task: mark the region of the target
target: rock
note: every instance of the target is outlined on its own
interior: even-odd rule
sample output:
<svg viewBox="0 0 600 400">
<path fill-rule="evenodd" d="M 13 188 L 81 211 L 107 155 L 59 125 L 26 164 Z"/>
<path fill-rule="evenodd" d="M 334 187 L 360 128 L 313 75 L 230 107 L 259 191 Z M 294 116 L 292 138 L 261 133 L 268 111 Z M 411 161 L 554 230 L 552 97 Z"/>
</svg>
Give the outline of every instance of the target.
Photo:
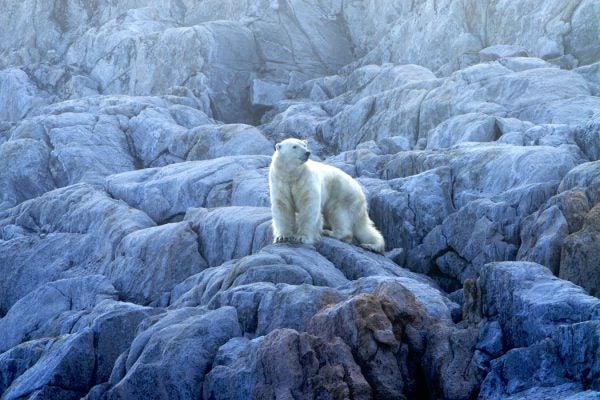
<svg viewBox="0 0 600 400">
<path fill-rule="evenodd" d="M 171 312 L 157 320 L 138 335 L 132 344 L 127 358 L 125 374 L 107 394 L 108 399 L 126 398 L 130 399 L 143 398 L 161 398 L 164 393 L 170 398 L 182 398 L 198 397 L 202 394 L 204 377 L 212 364 L 218 349 L 230 339 L 241 334 L 235 309 L 227 307 L 214 311 L 183 309 Z M 188 357 L 193 353 L 195 357 Z"/>
<path fill-rule="evenodd" d="M 158 303 L 162 296 L 169 293 L 175 285 L 206 268 L 207 263 L 198 250 L 198 238 L 187 221 L 138 230 L 129 234 L 122 239 L 115 251 L 115 258 L 104 272 L 111 280 L 119 291 L 122 299 L 140 304 Z"/>
<path fill-rule="evenodd" d="M 600 297 L 600 273 L 598 270 L 598 263 L 600 260 L 600 254 L 597 243 L 600 238 L 600 232 L 598 228 L 600 221 L 600 206 L 596 205 L 585 217 L 582 229 L 566 237 L 562 245 L 559 276 L 563 279 L 569 280 L 579 285 L 588 291 L 592 296 Z"/>
<path fill-rule="evenodd" d="M 257 352 L 266 337 L 262 336 L 252 340 L 241 337 L 232 339 L 220 347 L 215 357 L 212 370 L 205 376 L 204 390 L 203 393 L 204 398 L 225 399 L 247 399 L 252 398 L 252 394 L 258 380 L 257 371 Z"/>
<path fill-rule="evenodd" d="M 128 349 L 136 336 L 140 323 L 148 318 L 160 313 L 159 309 L 144 307 L 130 303 L 107 300 L 100 303 L 88 312 L 83 313 L 74 323 L 71 332 L 80 332 L 90 328 L 94 334 L 94 349 L 96 355 L 94 377 L 94 383 L 100 384 L 108 381 L 114 366 L 119 356 Z"/>
<path fill-rule="evenodd" d="M 288 85 L 282 84 L 276 84 L 261 80 L 255 79 L 252 81 L 251 92 L 251 102 L 253 106 L 272 107 L 280 101 L 284 100 L 286 97 L 285 93 Z"/>
<path fill-rule="evenodd" d="M 27 201 L 16 207 L 0 213 L 0 249 L 0 269 L 7 280 L 0 281 L 0 287 L 3 295 L 0 299 L 0 311 L 5 312 L 19 299 L 43 284 L 62 278 L 98 273 L 112 260 L 119 242 L 130 233 L 137 230 L 154 226 L 154 222 L 145 214 L 109 197 L 106 193 L 84 183 L 49 192 L 37 198 Z"/>
<path fill-rule="evenodd" d="M 0 22 L 0 132 L 0 392 L 4 398 L 103 400 L 121 398 L 298 398 L 583 399 L 599 397 L 598 330 L 600 307 L 596 294 L 596 211 L 600 201 L 598 119 L 600 112 L 598 23 L 600 11 L 595 0 L 500 1 L 248 1 L 90 2 L 5 2 Z M 388 250 L 384 256 L 326 237 L 314 245 L 271 244 L 268 171 L 273 144 L 289 136 L 307 140 L 314 159 L 342 168 L 363 186 L 372 218 L 385 236 Z"/>
<path fill-rule="evenodd" d="M 227 306 L 232 306 L 239 310 L 240 323 L 244 331 L 258 336 L 266 334 L 276 329 L 289 328 L 304 332 L 310 320 L 318 311 L 327 306 L 341 301 L 342 295 L 335 289 L 329 287 L 315 286 L 305 284 L 299 285 L 256 283 L 247 285 L 243 285 L 224 290 L 218 293 L 213 297 L 208 305 L 211 309 Z"/>
<path fill-rule="evenodd" d="M 592 161 L 596 161 L 600 159 L 600 149 L 595 139 L 600 131 L 600 114 L 596 114 L 593 118 L 588 121 L 587 124 L 579 128 L 575 133 L 575 141 L 585 155 Z"/>
<path fill-rule="evenodd" d="M 577 187 L 585 189 L 586 196 L 592 205 L 600 202 L 600 162 L 595 161 L 593 162 L 583 163 L 573 168 L 565 175 L 558 188 L 559 192 L 567 191 Z"/>
<path fill-rule="evenodd" d="M 481 50 L 479 54 L 481 57 L 481 61 L 494 61 L 500 58 L 513 57 L 527 57 L 527 50 L 521 46 L 511 45 L 494 45 Z"/>
<path fill-rule="evenodd" d="M 547 200 L 555 190 L 556 184 L 543 184 L 528 185 L 507 191 L 502 194 L 486 199 L 475 200 L 467 204 L 444 219 L 443 223 L 430 231 L 421 244 L 410 251 L 407 258 L 406 266 L 415 272 L 426 273 L 433 277 L 447 291 L 457 290 L 467 279 L 476 277 L 481 267 L 489 262 L 501 260 L 508 261 L 514 259 L 517 254 L 519 241 L 520 222 Z M 497 221 L 506 221 L 502 225 Z"/>
<path fill-rule="evenodd" d="M 480 286 L 483 290 L 483 308 L 485 316 L 500 321 L 504 339 L 509 348 L 529 346 L 556 334 L 563 325 L 598 319 L 598 313 L 600 309 L 600 300 L 586 294 L 583 289 L 569 282 L 554 277 L 548 269 L 537 264 L 524 262 L 489 263 L 481 271 Z"/>
<path fill-rule="evenodd" d="M 117 293 L 114 288 L 105 277 L 98 275 L 92 275 L 85 277 L 60 280 L 46 284 L 33 291 L 16 302 L 0 321 L 0 352 L 3 352 L 27 340 L 58 336 L 65 332 L 69 332 L 68 321 L 80 315 L 82 311 L 91 309 L 104 300 L 117 298 Z"/>
<path fill-rule="evenodd" d="M 39 340 L 33 340 L 13 347 L 9 350 L 0 354 L 0 390 L 3 394 L 16 379 L 37 363 L 40 358 L 51 341 L 51 339 L 43 339 Z"/>
<path fill-rule="evenodd" d="M 84 395 L 93 386 L 95 360 L 92 331 L 88 329 L 76 334 L 68 335 L 49 342 L 45 345 L 41 355 L 37 361 L 13 381 L 2 396 L 7 399 L 16 399 L 28 396 L 40 398 L 74 398 Z"/>
<path fill-rule="evenodd" d="M 401 247 L 408 251 L 420 243 L 425 236 L 436 226 L 440 224 L 454 209 L 453 199 L 450 197 L 452 193 L 452 172 L 449 168 L 440 167 L 409 177 L 390 180 L 386 182 L 387 189 L 380 190 L 369 199 L 372 219 L 383 234 L 388 248 Z"/>
<path fill-rule="evenodd" d="M 597 389 L 600 376 L 600 369 L 598 363 L 598 352 L 600 348 L 598 340 L 598 330 L 600 325 L 600 321 L 594 320 L 563 326 L 555 336 L 555 340 L 558 345 L 558 351 L 561 358 L 566 361 L 564 364 L 570 376 L 580 377 L 585 386 L 590 388 Z"/>
<path fill-rule="evenodd" d="M 567 377 L 566 372 L 559 358 L 556 344 L 548 339 L 525 348 L 513 349 L 497 360 L 492 361 L 491 371 L 483 382 L 481 391 L 479 395 L 484 398 L 494 399 L 505 398 L 511 395 L 518 395 L 523 396 L 523 392 L 539 386 L 559 387 L 563 385 L 571 383 Z"/>
<path fill-rule="evenodd" d="M 351 24 L 351 36 L 359 43 L 370 51 L 362 63 L 379 63 L 391 61 L 402 63 L 411 62 L 426 66 L 441 75 L 458 69 L 461 54 L 467 56 L 477 53 L 490 44 L 497 45 L 488 50 L 500 53 L 503 44 L 523 47 L 532 56 L 547 56 L 552 57 L 569 55 L 584 65 L 598 61 L 598 46 L 591 45 L 584 38 L 594 34 L 596 27 L 589 19 L 598 12 L 593 1 L 563 3 L 556 0 L 543 5 L 519 3 L 479 3 L 468 13 L 462 12 L 461 6 L 450 1 L 445 1 L 433 7 L 427 4 L 410 7 L 393 8 L 391 4 L 363 5 L 350 7 L 348 12 L 357 22 L 364 19 L 370 22 Z M 553 42 L 556 50 L 548 53 L 548 42 Z M 524 51 L 510 46 L 508 54 Z M 569 24 L 578 28 L 571 32 L 566 28 Z M 562 16 L 561 22 L 556 22 Z"/>
<path fill-rule="evenodd" d="M 223 207 L 210 210 L 202 209 L 188 209 L 183 220 L 189 221 L 194 230 L 198 233 L 198 249 L 210 266 L 217 266 L 226 261 L 243 257 L 257 252 L 262 248 L 272 242 L 271 214 L 269 209 L 265 207 Z"/>
<path fill-rule="evenodd" d="M 399 349 L 401 342 L 397 337 L 402 335 L 402 321 L 393 320 L 394 315 L 386 316 L 382 304 L 372 295 L 357 296 L 328 308 L 313 317 L 308 332 L 324 336 L 329 341 L 339 336 L 350 348 L 356 356 L 356 360 L 370 385 L 375 391 L 374 395 L 379 397 L 398 398 L 403 397 L 403 393 L 410 393 L 416 389 L 410 387 L 410 378 L 402 375 L 406 367 L 398 364 L 395 354 Z"/>
<path fill-rule="evenodd" d="M 596 96 L 600 95 L 600 61 L 595 63 L 587 66 L 583 66 L 575 69 L 574 71 L 580 74 L 587 80 L 591 87 L 592 94 Z"/>
<path fill-rule="evenodd" d="M 448 119 L 429 132 L 427 136 L 427 148 L 432 149 L 447 148 L 462 142 L 491 142 L 497 139 L 499 135 L 496 129 L 496 118 L 483 114 L 472 113 L 462 115 Z"/>
<path fill-rule="evenodd" d="M 325 257 L 350 280 L 356 280 L 364 277 L 377 276 L 400 277 L 406 277 L 421 281 L 425 281 L 429 284 L 433 283 L 424 276 L 413 273 L 385 257 L 366 250 L 354 245 L 350 245 L 338 240 L 330 238 L 323 238 L 315 248 Z"/>
<path fill-rule="evenodd" d="M 131 206 L 142 210 L 155 220 L 160 222 L 167 221 L 183 216 L 188 207 L 214 207 L 230 205 L 232 181 L 240 174 L 252 169 L 266 168 L 270 162 L 270 157 L 262 156 L 233 156 L 220 158 L 213 160 L 178 163 L 161 168 L 150 168 L 138 171 L 114 175 L 107 179 L 106 184 L 107 191 L 114 197 L 124 200 Z"/>
<path fill-rule="evenodd" d="M 0 211 L 5 210 L 29 199 L 37 197 L 55 188 L 55 184 L 48 168 L 50 155 L 47 147 L 38 141 L 29 139 L 21 139 L 6 142 L 0 145 L 0 168 L 4 171 L 0 180 L 0 186 L 2 190 L 0 197 Z"/>
<path fill-rule="evenodd" d="M 558 275 L 560 266 L 561 250 L 564 240 L 568 235 L 581 229 L 585 215 L 589 210 L 588 201 L 584 191 L 580 189 L 574 189 L 559 194 L 551 198 L 538 210 L 523 220 L 521 231 L 521 244 L 517 256 L 518 260 L 537 262 L 551 269 L 554 274 Z"/>
<path fill-rule="evenodd" d="M 250 155 L 266 155 L 270 156 L 273 152 L 274 147 L 272 143 L 264 137 L 259 130 L 251 126 L 240 124 L 229 124 L 227 125 L 215 125 L 211 126 L 207 125 L 196 128 L 191 133 L 197 140 L 187 155 L 186 160 L 207 160 L 227 156 Z"/>
<path fill-rule="evenodd" d="M 171 297 L 172 304 L 179 306 L 192 306 L 208 304 L 219 291 L 255 283 L 264 283 L 298 285 L 305 284 L 317 286 L 338 287 L 349 282 L 340 271 L 328 260 L 308 246 L 285 244 L 275 244 L 264 248 L 259 252 L 241 259 L 232 261 L 215 268 L 209 268 L 198 274 L 189 278 L 174 288 Z M 251 298 L 249 305 L 253 307 L 256 305 Z M 262 285 L 270 290 L 274 288 L 269 285 Z M 255 295 L 249 290 L 251 296 Z"/>
<path fill-rule="evenodd" d="M 0 120 L 15 122 L 19 121 L 36 108 L 47 104 L 49 95 L 41 91 L 22 69 L 7 69 L 0 71 L 0 98 L 2 102 L 0 108 Z"/>
<path fill-rule="evenodd" d="M 257 370 L 258 380 L 253 392 L 253 398 L 286 398 L 311 399 L 317 396 L 334 399 L 354 398 L 359 399 L 368 399 L 372 397 L 371 388 L 363 376 L 359 367 L 354 361 L 349 348 L 339 338 L 327 342 L 317 337 L 287 329 L 274 331 L 265 337 L 257 351 Z"/>
</svg>

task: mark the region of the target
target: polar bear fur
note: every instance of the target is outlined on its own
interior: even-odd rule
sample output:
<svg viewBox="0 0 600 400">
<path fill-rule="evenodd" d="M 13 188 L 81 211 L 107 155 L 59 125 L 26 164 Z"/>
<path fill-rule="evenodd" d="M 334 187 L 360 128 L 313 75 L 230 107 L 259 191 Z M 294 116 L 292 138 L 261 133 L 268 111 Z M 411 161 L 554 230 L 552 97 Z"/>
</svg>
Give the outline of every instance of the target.
<svg viewBox="0 0 600 400">
<path fill-rule="evenodd" d="M 310 160 L 306 141 L 295 139 L 286 139 L 276 145 L 269 172 L 269 181 L 275 243 L 288 241 L 312 244 L 319 240 L 321 233 L 349 243 L 355 238 L 361 246 L 374 252 L 383 253 L 385 245 L 383 237 L 375 227 L 367 212 L 365 196 L 359 184 L 351 177 L 338 168 Z M 324 224 L 328 229 L 324 230 Z"/>
</svg>

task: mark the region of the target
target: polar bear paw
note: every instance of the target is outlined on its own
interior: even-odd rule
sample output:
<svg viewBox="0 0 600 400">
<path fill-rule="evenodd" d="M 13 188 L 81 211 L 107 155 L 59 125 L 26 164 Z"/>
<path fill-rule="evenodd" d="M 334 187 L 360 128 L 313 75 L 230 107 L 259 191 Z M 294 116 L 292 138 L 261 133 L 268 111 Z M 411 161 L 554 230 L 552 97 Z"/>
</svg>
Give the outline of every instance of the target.
<svg viewBox="0 0 600 400">
<path fill-rule="evenodd" d="M 274 243 L 291 243 L 295 242 L 295 241 L 294 237 L 290 236 L 289 237 L 285 236 L 278 236 L 274 239 Z"/>
<path fill-rule="evenodd" d="M 384 255 L 385 253 L 384 247 L 368 243 L 363 243 L 359 245 L 365 249 L 379 254 Z"/>
<path fill-rule="evenodd" d="M 299 235 L 293 237 L 294 243 L 301 244 L 307 244 L 311 245 L 315 243 L 315 239 L 306 235 Z"/>
</svg>

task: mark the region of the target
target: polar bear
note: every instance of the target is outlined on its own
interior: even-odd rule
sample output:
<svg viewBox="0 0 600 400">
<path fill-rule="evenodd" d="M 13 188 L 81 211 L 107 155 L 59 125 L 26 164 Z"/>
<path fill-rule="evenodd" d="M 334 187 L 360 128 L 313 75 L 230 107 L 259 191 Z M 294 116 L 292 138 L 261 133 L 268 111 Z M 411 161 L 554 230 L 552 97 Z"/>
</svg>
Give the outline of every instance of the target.
<svg viewBox="0 0 600 400">
<path fill-rule="evenodd" d="M 269 172 L 269 182 L 273 223 L 274 242 L 296 242 L 312 244 L 319 239 L 322 234 L 350 243 L 355 238 L 363 248 L 383 254 L 385 245 L 383 237 L 375 227 L 367 212 L 365 196 L 360 186 L 352 177 L 335 167 L 310 160 L 306 141 L 290 138 L 276 144 Z M 323 226 L 328 227 L 324 231 Z"/>
</svg>

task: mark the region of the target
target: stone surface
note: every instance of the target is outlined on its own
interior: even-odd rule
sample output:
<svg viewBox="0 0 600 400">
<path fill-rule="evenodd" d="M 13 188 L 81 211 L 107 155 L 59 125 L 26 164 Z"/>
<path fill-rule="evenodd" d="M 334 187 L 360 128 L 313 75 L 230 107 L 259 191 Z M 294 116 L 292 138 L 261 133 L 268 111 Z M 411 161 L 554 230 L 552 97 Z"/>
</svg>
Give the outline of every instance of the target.
<svg viewBox="0 0 600 400">
<path fill-rule="evenodd" d="M 570 235 L 564 239 L 561 251 L 560 268 L 559 276 L 564 279 L 567 279 L 581 286 L 588 291 L 591 295 L 600 296 L 600 272 L 598 267 L 600 260 L 600 252 L 597 244 L 600 239 L 600 233 L 598 229 L 600 220 L 600 206 L 596 205 L 587 215 L 586 214 L 582 229 Z"/>
<path fill-rule="evenodd" d="M 112 376 L 110 381 L 119 380 L 108 393 L 108 399 L 126 398 L 131 399 L 143 399 L 168 397 L 182 399 L 194 396 L 199 397 L 202 392 L 205 372 L 211 366 L 218 348 L 231 338 L 241 334 L 235 309 L 231 308 L 222 308 L 211 312 L 200 309 L 183 309 L 167 314 L 149 326 L 138 335 L 132 344 L 127 357 L 124 376 Z"/>
<path fill-rule="evenodd" d="M 315 399 L 595 399 L 600 397 L 600 317 L 597 230 L 600 199 L 600 81 L 599 8 L 597 0 L 445 0 L 408 2 L 403 0 L 223 0 L 131 1 L 9 0 L 2 4 L 0 40 L 0 398 L 5 399 Z M 314 245 L 272 242 L 268 171 L 274 144 L 290 136 L 307 140 L 312 158 L 340 168 L 358 181 L 366 194 L 370 216 L 387 241 L 385 256 L 325 236 Z"/>
</svg>

